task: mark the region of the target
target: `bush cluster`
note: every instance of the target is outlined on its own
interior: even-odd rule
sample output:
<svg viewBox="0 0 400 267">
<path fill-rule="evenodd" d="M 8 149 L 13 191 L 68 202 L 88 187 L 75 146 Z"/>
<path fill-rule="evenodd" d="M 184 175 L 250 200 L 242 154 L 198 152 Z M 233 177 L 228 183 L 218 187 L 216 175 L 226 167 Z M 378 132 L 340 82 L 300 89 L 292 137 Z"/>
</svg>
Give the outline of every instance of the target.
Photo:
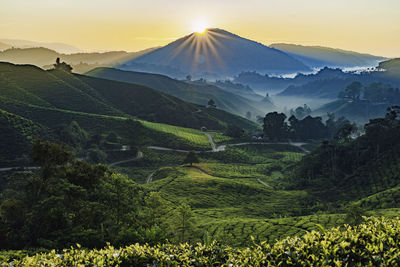
<svg viewBox="0 0 400 267">
<path fill-rule="evenodd" d="M 0 258 L 4 263 L 16 266 L 111 266 L 372 266 L 394 266 L 400 264 L 400 249 L 398 245 L 400 241 L 400 219 L 371 218 L 367 218 L 364 223 L 354 227 L 347 225 L 329 230 L 313 231 L 306 234 L 301 237 L 289 237 L 270 245 L 266 243 L 255 244 L 248 248 L 233 248 L 221 245 L 215 241 L 208 244 L 200 244 L 195 245 L 183 244 L 176 245 L 170 244 L 161 244 L 154 246 L 136 244 L 121 248 L 117 248 L 110 246 L 100 249 L 87 250 L 78 246 L 69 249 L 65 249 L 61 252 L 52 251 L 47 253 L 39 253 L 32 256 L 25 256 L 20 252 L 2 252 Z"/>
</svg>

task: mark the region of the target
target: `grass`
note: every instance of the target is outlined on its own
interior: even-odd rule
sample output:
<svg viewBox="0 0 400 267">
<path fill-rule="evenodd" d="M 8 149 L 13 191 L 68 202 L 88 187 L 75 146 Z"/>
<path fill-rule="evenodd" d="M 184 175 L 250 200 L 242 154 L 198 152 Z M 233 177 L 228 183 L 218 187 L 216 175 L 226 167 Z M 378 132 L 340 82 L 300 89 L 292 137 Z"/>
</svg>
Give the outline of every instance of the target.
<svg viewBox="0 0 400 267">
<path fill-rule="evenodd" d="M 186 140 L 186 142 L 196 148 L 199 148 L 205 150 L 211 149 L 209 141 L 205 134 L 199 130 L 194 129 L 175 126 L 160 123 L 156 123 L 145 121 L 140 122 L 146 127 L 153 130 L 174 135 L 182 139 Z"/>
<path fill-rule="evenodd" d="M 232 138 L 221 133 L 217 132 L 209 132 L 211 131 L 207 132 L 211 135 L 215 143 L 217 144 L 221 143 L 225 143 L 233 140 Z"/>
<path fill-rule="evenodd" d="M 273 240 L 288 235 L 304 233 L 307 228 L 315 227 L 315 223 L 303 228 L 296 226 L 297 222 L 286 219 L 285 226 L 280 228 L 279 223 L 281 219 L 294 217 L 307 212 L 310 199 L 307 192 L 295 190 L 289 191 L 276 189 L 285 173 L 285 169 L 288 164 L 299 161 L 304 154 L 295 147 L 283 145 L 247 145 L 235 147 L 228 147 L 226 151 L 214 153 L 199 153 L 200 163 L 190 167 L 181 165 L 185 154 L 176 152 L 144 150 L 144 155 L 148 154 L 148 159 L 144 159 L 142 163 L 135 161 L 134 169 L 143 168 L 145 163 L 147 168 L 152 167 L 153 179 L 151 183 L 142 185 L 149 190 L 161 192 L 165 199 L 174 205 L 184 202 L 191 206 L 195 214 L 195 218 L 198 229 L 196 238 L 200 238 L 204 232 L 208 232 L 212 238 L 224 239 L 228 245 L 243 246 L 249 244 L 251 235 L 260 240 Z M 158 124 L 146 123 L 152 127 L 168 132 L 175 131 L 177 127 L 166 126 Z M 185 133 L 205 136 L 201 131 L 191 130 Z M 316 217 L 312 217 L 315 222 Z"/>
<path fill-rule="evenodd" d="M 176 204 L 184 202 L 189 204 L 195 212 L 197 221 L 199 228 L 209 231 L 213 231 L 210 227 L 216 223 L 239 220 L 246 221 L 263 220 L 266 218 L 272 218 L 296 215 L 305 208 L 305 204 L 308 200 L 308 193 L 301 191 L 285 191 L 275 190 L 262 184 L 254 178 L 223 178 L 214 176 L 207 174 L 197 167 L 170 167 L 164 170 L 157 180 L 144 186 L 150 190 L 161 192 L 169 202 Z M 246 236 L 236 236 L 237 242 L 244 242 Z M 236 228 L 227 232 L 235 234 Z M 223 223 L 228 226 L 232 224 Z"/>
</svg>

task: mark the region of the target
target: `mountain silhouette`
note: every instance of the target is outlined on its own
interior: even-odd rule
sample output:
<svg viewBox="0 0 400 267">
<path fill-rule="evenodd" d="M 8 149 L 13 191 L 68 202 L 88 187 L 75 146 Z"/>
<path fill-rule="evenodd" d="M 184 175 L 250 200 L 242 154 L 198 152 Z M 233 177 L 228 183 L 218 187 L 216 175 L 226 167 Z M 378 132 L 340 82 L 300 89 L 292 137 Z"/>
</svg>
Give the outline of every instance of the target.
<svg viewBox="0 0 400 267">
<path fill-rule="evenodd" d="M 368 54 L 357 53 L 357 52 L 320 46 L 308 46 L 280 43 L 272 44 L 269 46 L 278 49 L 301 61 L 309 66 L 313 68 L 332 67 L 350 67 L 375 66 L 381 61 L 385 60 L 385 58 Z"/>
<path fill-rule="evenodd" d="M 126 70 L 137 70 L 160 73 L 175 76 L 181 76 L 189 74 L 193 76 L 230 76 L 238 74 L 243 71 L 255 71 L 263 73 L 271 73 L 280 74 L 311 70 L 307 66 L 300 61 L 279 50 L 264 45 L 241 37 L 221 29 L 213 28 L 206 30 L 204 34 L 193 33 L 177 40 L 167 45 L 135 59 L 127 62 L 119 67 Z"/>
</svg>

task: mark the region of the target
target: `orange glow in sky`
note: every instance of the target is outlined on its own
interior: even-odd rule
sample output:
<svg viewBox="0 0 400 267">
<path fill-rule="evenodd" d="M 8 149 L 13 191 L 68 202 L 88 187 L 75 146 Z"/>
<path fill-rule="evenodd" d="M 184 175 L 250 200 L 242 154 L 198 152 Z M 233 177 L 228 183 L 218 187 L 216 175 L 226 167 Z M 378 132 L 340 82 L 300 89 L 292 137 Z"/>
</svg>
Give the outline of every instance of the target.
<svg viewBox="0 0 400 267">
<path fill-rule="evenodd" d="M 281 42 L 308 45 L 320 45 L 391 57 L 400 57 L 400 0 L 394 0 L 263 0 L 220 0 L 216 1 L 206 0 L 172 0 L 168 1 L 158 0 L 139 1 L 125 0 L 71 0 L 65 1 L 43 0 L 0 0 L 0 38 L 19 39 L 48 42 L 61 42 L 73 45 L 85 50 L 120 50 L 135 51 L 151 47 L 163 45 L 192 32 L 201 32 L 207 27 L 221 28 L 247 38 L 266 44 Z"/>
</svg>

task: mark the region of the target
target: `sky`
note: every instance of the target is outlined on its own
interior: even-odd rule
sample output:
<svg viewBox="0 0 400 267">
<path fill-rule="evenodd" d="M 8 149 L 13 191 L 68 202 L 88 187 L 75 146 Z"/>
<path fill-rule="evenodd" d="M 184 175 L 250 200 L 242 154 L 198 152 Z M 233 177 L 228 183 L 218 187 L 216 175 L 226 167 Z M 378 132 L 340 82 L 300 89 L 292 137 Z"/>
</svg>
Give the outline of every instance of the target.
<svg viewBox="0 0 400 267">
<path fill-rule="evenodd" d="M 400 0 L 196 0 L 147 0 L 143 1 L 133 0 L 0 0 L 0 38 L 28 40 L 46 42 L 63 42 L 87 51 L 98 50 L 121 50 L 134 51 L 167 44 L 194 31 L 199 25 L 220 28 L 267 45 L 274 43 L 292 43 L 306 45 L 319 45 L 390 57 L 400 57 Z"/>
</svg>

